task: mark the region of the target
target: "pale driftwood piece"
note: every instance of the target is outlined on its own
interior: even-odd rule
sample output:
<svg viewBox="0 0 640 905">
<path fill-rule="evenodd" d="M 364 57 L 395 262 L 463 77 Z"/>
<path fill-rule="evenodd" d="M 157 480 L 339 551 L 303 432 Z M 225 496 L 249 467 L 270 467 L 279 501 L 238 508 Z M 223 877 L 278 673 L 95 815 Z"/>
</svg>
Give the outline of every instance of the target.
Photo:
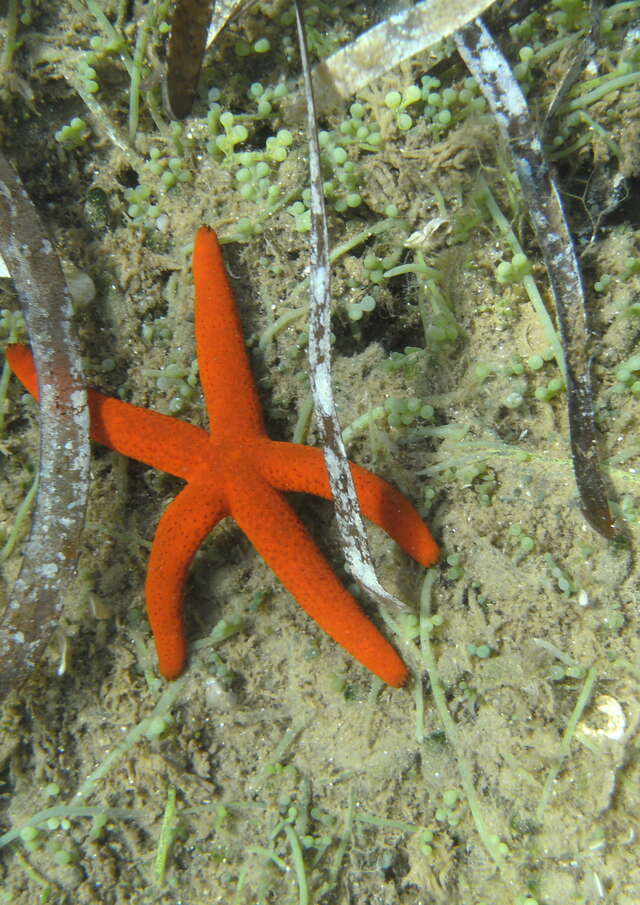
<svg viewBox="0 0 640 905">
<path fill-rule="evenodd" d="M 318 104 L 322 108 L 343 101 L 374 80 L 406 60 L 433 47 L 486 10 L 495 0 L 424 0 L 414 6 L 392 15 L 365 32 L 356 39 L 317 66 L 313 72 L 313 82 Z"/>
</svg>

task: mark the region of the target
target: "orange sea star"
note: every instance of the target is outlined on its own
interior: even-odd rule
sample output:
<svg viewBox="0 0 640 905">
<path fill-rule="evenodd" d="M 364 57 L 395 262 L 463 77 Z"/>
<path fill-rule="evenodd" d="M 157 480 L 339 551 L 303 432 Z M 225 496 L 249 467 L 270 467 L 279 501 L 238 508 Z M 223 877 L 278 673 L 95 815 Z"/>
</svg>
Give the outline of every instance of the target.
<svg viewBox="0 0 640 905">
<path fill-rule="evenodd" d="M 223 517 L 231 515 L 285 586 L 313 619 L 354 657 L 389 684 L 400 687 L 407 679 L 407 669 L 398 654 L 361 610 L 354 597 L 343 588 L 309 534 L 280 491 L 305 491 L 331 500 L 328 477 L 321 449 L 271 440 L 267 435 L 235 304 L 217 237 L 213 231 L 203 226 L 196 235 L 193 262 L 195 290 L 195 332 L 199 371 L 213 434 L 177 419 L 89 391 L 92 439 L 127 456 L 184 479 L 188 483 L 162 514 L 152 545 L 145 588 L 148 614 L 156 645 L 161 674 L 171 680 L 183 671 L 187 655 L 182 616 L 184 588 L 189 565 L 203 539 Z M 416 510 L 396 489 L 364 468 L 350 464 L 362 512 L 395 539 L 413 558 L 428 567 L 438 559 L 439 548 Z M 37 378 L 31 353 L 24 345 L 9 346 L 6 354 L 13 370 L 30 392 L 37 396 Z"/>
</svg>

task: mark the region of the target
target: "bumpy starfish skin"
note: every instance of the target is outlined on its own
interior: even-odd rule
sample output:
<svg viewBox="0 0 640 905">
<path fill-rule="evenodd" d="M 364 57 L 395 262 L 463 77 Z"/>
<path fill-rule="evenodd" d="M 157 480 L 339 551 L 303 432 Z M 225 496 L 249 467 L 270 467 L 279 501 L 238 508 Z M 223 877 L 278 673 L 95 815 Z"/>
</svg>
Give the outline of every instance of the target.
<svg viewBox="0 0 640 905">
<path fill-rule="evenodd" d="M 272 440 L 267 435 L 232 292 L 215 232 L 203 227 L 197 233 L 194 250 L 195 332 L 200 376 L 213 434 L 181 421 L 89 390 L 92 438 L 120 453 L 184 479 L 188 483 L 162 515 L 152 544 L 145 589 L 148 614 L 155 640 L 162 674 L 169 679 L 177 677 L 184 669 L 187 654 L 182 615 L 183 595 L 188 568 L 201 542 L 219 521 L 230 514 L 292 595 L 318 624 L 367 668 L 395 687 L 405 683 L 408 671 L 398 654 L 362 612 L 354 597 L 343 588 L 309 534 L 280 491 L 302 491 L 332 499 L 324 459 L 320 449 Z M 359 466 L 351 464 L 356 490 L 364 515 L 382 528 L 415 559 L 427 567 L 437 561 L 439 550 L 426 525 L 408 501 L 388 483 Z M 16 345 L 7 350 L 8 361 L 24 385 L 37 397 L 37 381 L 32 356 L 27 347 Z"/>
</svg>

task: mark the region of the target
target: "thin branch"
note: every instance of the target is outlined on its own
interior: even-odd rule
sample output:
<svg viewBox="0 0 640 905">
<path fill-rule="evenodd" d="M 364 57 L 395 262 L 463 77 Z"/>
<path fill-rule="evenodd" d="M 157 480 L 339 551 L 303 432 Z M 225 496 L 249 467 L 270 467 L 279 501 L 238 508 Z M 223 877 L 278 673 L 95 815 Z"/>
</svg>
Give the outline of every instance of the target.
<svg viewBox="0 0 640 905">
<path fill-rule="evenodd" d="M 586 298 L 579 264 L 557 186 L 550 172 L 539 137 L 534 128 L 524 96 L 506 60 L 482 21 L 478 19 L 460 30 L 455 37 L 458 50 L 480 87 L 506 137 L 538 243 L 542 251 L 553 295 L 565 354 L 569 425 L 574 470 L 584 516 L 593 528 L 608 539 L 615 533 L 599 462 L 599 455 L 594 416 L 590 367 L 592 336 L 587 320 Z"/>
<path fill-rule="evenodd" d="M 38 374 L 41 408 L 39 486 L 30 536 L 25 548 L 22 566 L 6 611 L 0 624 L 0 701 L 30 675 L 57 625 L 69 584 L 74 575 L 89 483 L 89 415 L 79 352 L 72 324 L 72 308 L 57 255 L 17 174 L 0 152 L 0 251 L 14 280 L 32 345 Z"/>
<path fill-rule="evenodd" d="M 311 196 L 311 253 L 309 331 L 309 360 L 311 385 L 320 437 L 335 505 L 336 516 L 347 567 L 369 594 L 381 604 L 407 608 L 403 603 L 383 588 L 376 575 L 361 512 L 342 437 L 342 433 L 336 410 L 331 378 L 331 309 L 329 243 L 320 164 L 320 157 L 313 92 L 307 54 L 304 29 L 299 0 L 295 0 L 296 16 L 307 103 L 309 156 Z"/>
</svg>

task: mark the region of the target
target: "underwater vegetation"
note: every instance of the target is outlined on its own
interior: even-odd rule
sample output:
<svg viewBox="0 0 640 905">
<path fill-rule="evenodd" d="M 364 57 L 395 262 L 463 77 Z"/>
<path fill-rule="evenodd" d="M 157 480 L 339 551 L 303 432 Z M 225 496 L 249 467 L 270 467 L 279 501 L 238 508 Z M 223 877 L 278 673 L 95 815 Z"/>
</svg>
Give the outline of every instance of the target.
<svg viewBox="0 0 640 905">
<path fill-rule="evenodd" d="M 378 72 L 344 99 L 320 105 L 318 138 L 331 251 L 333 388 L 349 456 L 392 483 L 415 504 L 443 547 L 442 564 L 425 575 L 377 529 L 368 530 L 373 558 L 383 584 L 410 605 L 406 613 L 363 606 L 407 662 L 411 677 L 407 690 L 387 690 L 314 628 L 233 526 L 225 524 L 202 546 L 188 584 L 189 671 L 169 686 L 158 678 L 142 595 L 149 548 L 160 514 L 179 489 L 176 480 L 93 446 L 91 486 L 77 569 L 48 652 L 0 714 L 0 902 L 381 903 L 548 905 L 637 902 L 640 890 L 633 816 L 638 810 L 638 719 L 637 544 L 639 518 L 640 256 L 637 216 L 640 55 L 635 1 L 604 8 L 594 30 L 592 6 L 581 0 L 560 0 L 513 9 L 498 3 L 483 14 L 543 134 L 576 248 L 588 306 L 593 419 L 606 501 L 616 525 L 613 540 L 592 531 L 582 515 L 571 456 L 564 350 L 544 262 L 510 154 L 481 88 L 448 38 Z M 316 443 L 307 364 L 311 210 L 304 108 L 293 9 L 279 0 L 239 7 L 204 54 L 189 114 L 170 119 L 161 99 L 174 6 L 165 0 L 10 2 L 0 30 L 1 140 L 62 260 L 86 382 L 103 393 L 207 427 L 195 356 L 190 258 L 194 233 L 202 223 L 214 225 L 222 240 L 271 437 Z M 17 576 L 37 478 L 39 410 L 5 368 L 0 379 L 0 548 L 4 603 Z M 304 15 L 312 63 L 328 60 L 390 14 L 384 5 L 308 3 Z M 330 505 L 295 502 L 331 562 L 341 561 Z M 7 343 L 27 341 L 16 285 L 0 280 L 0 338 Z M 558 87 L 586 45 L 572 82 L 558 98 Z"/>
</svg>

